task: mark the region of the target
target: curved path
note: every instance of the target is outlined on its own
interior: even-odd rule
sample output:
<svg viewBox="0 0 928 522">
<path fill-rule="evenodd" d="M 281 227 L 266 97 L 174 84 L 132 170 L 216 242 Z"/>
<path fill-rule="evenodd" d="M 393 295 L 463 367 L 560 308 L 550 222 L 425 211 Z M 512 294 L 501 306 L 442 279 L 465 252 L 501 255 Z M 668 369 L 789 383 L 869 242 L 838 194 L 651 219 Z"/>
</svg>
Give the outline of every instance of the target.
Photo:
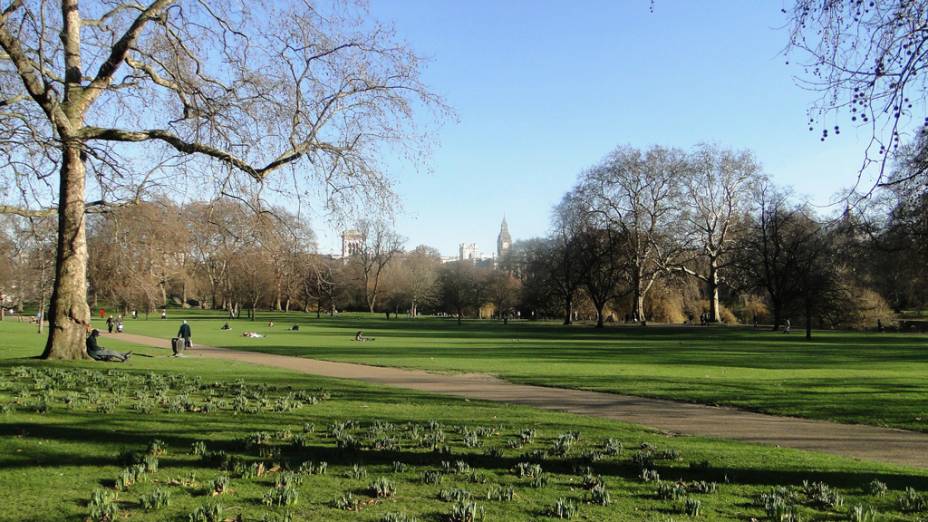
<svg viewBox="0 0 928 522">
<path fill-rule="evenodd" d="M 198 345 L 186 352 L 188 356 L 230 360 L 280 368 L 320 376 L 349 379 L 434 393 L 477 399 L 504 402 L 606 418 L 648 426 L 668 432 L 722 438 L 830 453 L 850 457 L 928 468 L 928 434 L 903 430 L 767 415 L 729 408 L 598 392 L 515 384 L 485 374 L 436 374 L 423 371 L 316 360 L 308 358 L 226 349 Z M 151 337 L 122 333 L 117 338 L 131 343 L 160 348 L 170 348 L 170 341 Z"/>
</svg>

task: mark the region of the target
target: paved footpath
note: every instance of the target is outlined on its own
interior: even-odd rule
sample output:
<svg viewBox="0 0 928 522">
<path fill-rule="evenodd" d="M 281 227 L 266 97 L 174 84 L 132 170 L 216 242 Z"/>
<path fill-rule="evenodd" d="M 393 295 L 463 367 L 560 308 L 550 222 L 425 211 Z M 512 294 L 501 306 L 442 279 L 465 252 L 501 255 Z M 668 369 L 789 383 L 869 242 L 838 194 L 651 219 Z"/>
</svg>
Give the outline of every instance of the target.
<svg viewBox="0 0 928 522">
<path fill-rule="evenodd" d="M 510 383 L 487 374 L 436 374 L 423 371 L 316 360 L 308 358 L 226 349 L 197 345 L 186 353 L 190 356 L 229 360 L 280 368 L 314 375 L 355 380 L 433 393 L 518 404 L 547 409 L 606 418 L 648 426 L 667 432 L 729 439 L 830 453 L 850 457 L 928 468 L 928 434 L 903 430 L 767 415 L 730 408 L 605 393 Z M 170 341 L 151 337 L 122 333 L 117 336 L 122 341 L 153 347 L 169 348 Z"/>
</svg>

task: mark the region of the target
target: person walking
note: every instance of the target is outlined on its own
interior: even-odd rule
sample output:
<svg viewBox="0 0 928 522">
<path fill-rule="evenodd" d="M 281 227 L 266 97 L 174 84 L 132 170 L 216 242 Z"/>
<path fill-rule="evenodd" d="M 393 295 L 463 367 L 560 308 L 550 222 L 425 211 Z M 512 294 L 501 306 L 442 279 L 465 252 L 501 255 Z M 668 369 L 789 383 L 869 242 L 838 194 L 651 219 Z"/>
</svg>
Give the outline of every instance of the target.
<svg viewBox="0 0 928 522">
<path fill-rule="evenodd" d="M 107 318 L 106 324 L 108 332 L 108 333 L 112 334 L 113 333 L 114 325 L 114 321 L 112 315 Z"/>
<path fill-rule="evenodd" d="M 785 334 L 789 334 L 791 331 L 791 323 L 790 319 L 787 318 L 785 321 L 785 328 L 783 333 Z"/>
<path fill-rule="evenodd" d="M 183 320 L 182 324 L 179 329 L 177 337 L 184 339 L 184 348 L 187 349 L 192 348 L 191 337 L 191 328 L 187 321 L 188 320 Z"/>
</svg>

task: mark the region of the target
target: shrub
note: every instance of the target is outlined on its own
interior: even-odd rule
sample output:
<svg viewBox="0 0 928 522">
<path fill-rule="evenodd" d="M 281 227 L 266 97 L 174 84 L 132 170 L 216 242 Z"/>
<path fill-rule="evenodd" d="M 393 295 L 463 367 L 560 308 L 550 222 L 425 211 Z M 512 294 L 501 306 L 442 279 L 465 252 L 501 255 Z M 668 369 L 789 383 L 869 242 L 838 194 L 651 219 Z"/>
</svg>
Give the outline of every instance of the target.
<svg viewBox="0 0 928 522">
<path fill-rule="evenodd" d="M 553 507 L 548 510 L 548 515 L 560 519 L 571 519 L 577 512 L 577 506 L 573 501 L 565 498 L 559 498 Z"/>
<path fill-rule="evenodd" d="M 925 497 L 919 494 L 911 487 L 907 487 L 900 498 L 898 499 L 897 504 L 901 512 L 916 513 L 928 510 L 928 499 Z"/>
<path fill-rule="evenodd" d="M 337 509 L 349 511 L 357 511 L 359 503 L 358 500 L 354 498 L 350 492 L 348 492 L 343 495 L 334 501 L 334 507 Z"/>
<path fill-rule="evenodd" d="M 207 448 L 205 442 L 201 441 L 194 441 L 191 446 L 191 454 L 198 456 L 204 456 L 207 452 Z"/>
<path fill-rule="evenodd" d="M 450 512 L 447 517 L 448 522 L 474 522 L 478 520 L 484 520 L 484 512 L 483 508 L 478 506 L 475 502 L 470 502 L 462 501 L 454 504 Z"/>
<path fill-rule="evenodd" d="M 603 443 L 601 452 L 606 455 L 613 456 L 619 455 L 623 451 L 623 446 L 621 442 L 611 438 L 609 438 Z"/>
<path fill-rule="evenodd" d="M 348 477 L 358 480 L 362 479 L 367 477 L 367 472 L 365 468 L 357 464 L 353 464 L 351 468 L 346 473 Z"/>
<path fill-rule="evenodd" d="M 388 478 L 381 477 L 369 485 L 369 491 L 372 496 L 378 498 L 386 498 L 394 496 L 396 492 L 396 487 Z"/>
<path fill-rule="evenodd" d="M 408 467 L 406 464 L 399 461 L 395 461 L 392 463 L 393 467 L 393 472 L 396 473 L 404 473 L 406 472 Z"/>
<path fill-rule="evenodd" d="M 604 484 L 601 483 L 596 485 L 590 489 L 590 503 L 596 504 L 604 506 L 609 505 L 610 501 L 610 496 Z"/>
<path fill-rule="evenodd" d="M 442 475 L 440 472 L 433 470 L 425 470 L 422 475 L 422 481 L 426 484 L 436 484 L 440 483 L 442 479 Z"/>
<path fill-rule="evenodd" d="M 700 513 L 701 505 L 701 501 L 697 499 L 691 498 L 686 498 L 683 504 L 682 508 L 682 512 L 690 517 L 698 517 Z"/>
<path fill-rule="evenodd" d="M 499 485 L 494 488 L 488 491 L 486 497 L 487 500 L 507 501 L 512 501 L 514 498 L 514 488 L 511 486 L 506 487 Z"/>
<path fill-rule="evenodd" d="M 404 512 L 399 513 L 387 512 L 380 520 L 380 522 L 418 522 L 418 519 L 416 517 L 408 515 Z"/>
<path fill-rule="evenodd" d="M 146 472 L 151 473 L 157 472 L 159 467 L 159 459 L 152 453 L 145 455 L 142 465 L 143 465 Z"/>
<path fill-rule="evenodd" d="M 153 511 L 167 507 L 170 503 L 170 493 L 166 490 L 157 487 L 153 492 L 140 496 L 140 503 L 145 511 Z"/>
<path fill-rule="evenodd" d="M 449 490 L 444 489 L 440 490 L 438 496 L 440 500 L 447 502 L 462 502 L 471 499 L 471 493 L 465 489 L 459 488 L 447 489 Z"/>
<path fill-rule="evenodd" d="M 688 491 L 695 493 L 710 494 L 716 493 L 718 489 L 717 483 L 713 482 L 697 481 L 689 484 Z"/>
<path fill-rule="evenodd" d="M 284 472 L 279 474 L 275 480 L 275 488 L 284 488 L 292 486 L 300 486 L 303 482 L 303 476 L 297 473 L 291 472 Z"/>
<path fill-rule="evenodd" d="M 144 464 L 136 464 L 122 470 L 122 471 L 115 481 L 115 488 L 120 491 L 127 491 L 132 486 L 144 480 L 145 466 Z"/>
<path fill-rule="evenodd" d="M 213 503 L 211 504 L 202 505 L 189 514 L 187 518 L 188 522 L 221 522 L 224 520 L 223 513 L 224 510 L 222 504 L 218 503 Z"/>
<path fill-rule="evenodd" d="M 835 490 L 826 484 L 819 482 L 810 483 L 805 481 L 803 483 L 803 491 L 809 503 L 823 509 L 835 510 L 843 506 L 844 502 L 844 498 Z"/>
<path fill-rule="evenodd" d="M 756 499 L 755 503 L 763 507 L 769 519 L 776 522 L 801 522 L 801 518 L 794 503 L 795 501 L 795 495 L 789 490 L 783 487 L 778 487 L 767 493 L 762 494 Z"/>
<path fill-rule="evenodd" d="M 239 475 L 244 479 L 253 479 L 258 478 L 262 476 L 266 473 L 266 468 L 264 462 L 255 462 L 248 466 L 247 466 L 240 470 Z"/>
<path fill-rule="evenodd" d="M 540 471 L 531 477 L 530 486 L 537 489 L 547 486 L 549 479 L 548 475 Z"/>
<path fill-rule="evenodd" d="M 270 507 L 290 506 L 296 504 L 298 497 L 298 491 L 290 484 L 286 484 L 285 486 L 272 488 L 263 496 L 263 503 Z"/>
<path fill-rule="evenodd" d="M 632 463 L 643 469 L 648 468 L 653 468 L 654 464 L 654 457 L 653 452 L 649 449 L 641 449 L 631 456 L 631 461 Z"/>
<path fill-rule="evenodd" d="M 877 513 L 868 505 L 858 505 L 853 507 L 849 513 L 849 517 L 848 518 L 849 522 L 875 522 L 877 519 Z"/>
<path fill-rule="evenodd" d="M 687 491 L 684 485 L 680 483 L 675 483 L 664 481 L 657 481 L 657 487 L 656 494 L 658 498 L 666 500 L 676 500 L 686 497 Z"/>
<path fill-rule="evenodd" d="M 501 459 L 503 456 L 503 451 L 501 447 L 492 446 L 494 447 L 489 447 L 484 451 L 484 455 L 490 458 L 495 459 Z"/>
<path fill-rule="evenodd" d="M 91 498 L 88 504 L 88 511 L 89 519 L 93 522 L 111 522 L 117 520 L 118 516 L 118 507 L 116 503 L 116 495 L 109 491 L 97 489 L 93 491 Z"/>
<path fill-rule="evenodd" d="M 873 480 L 868 484 L 867 489 L 868 493 L 873 496 L 880 497 L 884 496 L 888 489 L 887 485 L 885 483 L 878 480 Z"/>
<path fill-rule="evenodd" d="M 219 475 L 213 480 L 209 483 L 208 488 L 211 495 L 220 495 L 225 494 L 228 490 L 230 482 L 228 476 L 224 475 Z"/>
<path fill-rule="evenodd" d="M 165 455 L 167 451 L 165 443 L 162 441 L 157 439 L 153 439 L 148 445 L 146 453 L 156 457 Z"/>
<path fill-rule="evenodd" d="M 604 485 L 604 481 L 600 475 L 594 475 L 589 471 L 582 477 L 581 484 L 584 489 L 590 490 L 598 486 Z"/>
<path fill-rule="evenodd" d="M 322 475 L 326 474 L 327 470 L 327 462 L 321 460 L 317 465 L 311 461 L 305 461 L 298 467 L 298 472 L 302 474 L 313 475 Z"/>
<path fill-rule="evenodd" d="M 656 482 L 660 481 L 660 477 L 659 473 L 655 470 L 646 468 L 641 471 L 640 477 L 643 482 Z"/>
</svg>

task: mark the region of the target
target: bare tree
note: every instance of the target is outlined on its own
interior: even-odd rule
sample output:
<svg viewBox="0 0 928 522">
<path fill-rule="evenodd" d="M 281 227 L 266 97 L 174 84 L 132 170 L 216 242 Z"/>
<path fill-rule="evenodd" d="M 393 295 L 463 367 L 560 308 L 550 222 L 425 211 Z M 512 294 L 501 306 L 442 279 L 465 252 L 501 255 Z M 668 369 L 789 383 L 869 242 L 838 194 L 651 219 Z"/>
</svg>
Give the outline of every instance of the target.
<svg viewBox="0 0 928 522">
<path fill-rule="evenodd" d="M 683 184 L 681 205 L 688 230 L 683 234 L 693 258 L 671 269 L 680 270 L 704 282 L 709 303 L 709 322 L 720 322 L 719 293 L 721 274 L 732 262 L 728 255 L 736 243 L 739 227 L 743 227 L 752 192 L 752 186 L 762 177 L 759 166 L 748 151 L 736 152 L 703 145 L 694 153 L 690 155 L 690 168 Z"/>
<path fill-rule="evenodd" d="M 838 120 L 848 121 L 853 126 L 863 128 L 871 135 L 865 151 L 861 173 L 874 162 L 879 168 L 877 183 L 886 182 L 886 171 L 892 152 L 898 148 L 909 127 L 928 126 L 928 117 L 923 122 L 917 111 L 923 110 L 926 97 L 926 69 L 928 65 L 928 4 L 923 0 L 795 0 L 793 8 L 783 10 L 791 26 L 790 50 L 800 53 L 805 74 L 801 86 L 821 93 L 821 97 L 809 110 L 809 130 L 814 132 L 819 124 L 822 141 L 842 130 Z"/>
<path fill-rule="evenodd" d="M 397 234 L 382 220 L 362 220 L 357 223 L 356 228 L 361 235 L 361 243 L 358 253 L 352 257 L 352 262 L 357 264 L 366 304 L 370 312 L 374 312 L 380 288 L 381 278 L 387 265 L 394 256 L 402 251 L 403 239 Z"/>
<path fill-rule="evenodd" d="M 458 325 L 462 324 L 462 318 L 468 309 L 481 307 L 482 283 L 481 274 L 477 267 L 470 261 L 463 260 L 444 264 L 440 267 L 438 279 L 440 303 L 446 312 L 453 313 L 457 318 Z"/>
<path fill-rule="evenodd" d="M 582 260 L 580 259 L 583 249 L 581 234 L 583 218 L 585 209 L 582 201 L 577 196 L 576 190 L 566 194 L 554 211 L 553 229 L 545 256 L 541 256 L 541 269 L 563 303 L 564 325 L 569 325 L 573 323 L 574 300 L 579 289 L 583 283 Z"/>
<path fill-rule="evenodd" d="M 679 245 L 668 231 L 677 220 L 680 182 L 684 178 L 688 167 L 685 155 L 680 150 L 654 147 L 644 152 L 628 147 L 620 147 L 608 156 L 603 162 L 586 173 L 581 183 L 582 196 L 589 204 L 589 212 L 595 215 L 605 229 L 619 231 L 616 237 L 624 242 L 623 248 L 633 295 L 632 310 L 640 321 L 646 320 L 644 301 L 652 286 L 679 252 Z"/>
<path fill-rule="evenodd" d="M 737 267 L 746 284 L 766 291 L 773 311 L 773 329 L 777 331 L 787 317 L 783 316 L 801 297 L 812 295 L 806 289 L 811 288 L 809 276 L 815 265 L 818 250 L 815 245 L 820 233 L 820 226 L 803 206 L 793 204 L 785 193 L 768 184 L 763 184 L 755 190 L 753 215 L 750 227 L 739 246 Z"/>
<path fill-rule="evenodd" d="M 256 2 L 209 0 L 96 1 L 80 4 L 78 0 L 41 1 L 13 0 L 0 14 L 0 125 L 6 138 L 0 145 L 4 176 L 16 179 L 20 196 L 2 210 L 23 214 L 57 213 L 58 242 L 49 334 L 43 358 L 71 359 L 84 358 L 84 332 L 91 319 L 86 299 L 87 256 L 85 214 L 89 209 L 121 199 L 134 199 L 148 183 L 179 186 L 185 172 L 218 172 L 227 180 L 240 177 L 269 184 L 275 171 L 291 173 L 290 188 L 301 183 L 324 188 L 331 204 L 358 192 L 378 196 L 388 188 L 375 160 L 384 146 L 417 148 L 419 133 L 410 125 L 415 108 L 424 105 L 443 110 L 442 103 L 419 82 L 419 59 L 386 28 L 366 20 L 339 2 L 329 9 L 296 1 Z M 57 170 L 58 184 L 42 185 Z M 89 188 L 98 198 L 87 202 Z M 58 202 L 38 209 L 29 206 Z"/>
<path fill-rule="evenodd" d="M 495 270 L 488 274 L 485 284 L 486 286 L 486 293 L 490 301 L 494 305 L 497 316 L 503 320 L 504 324 L 508 324 L 509 317 L 512 315 L 513 309 L 518 303 L 522 285 L 520 280 L 507 271 Z"/>
<path fill-rule="evenodd" d="M 406 292 L 410 300 L 410 316 L 414 318 L 418 317 L 418 310 L 421 305 L 428 304 L 436 299 L 438 273 L 441 263 L 440 253 L 432 247 L 420 245 L 405 255 L 403 261 L 403 269 L 408 275 L 406 281 L 407 287 Z"/>
</svg>

